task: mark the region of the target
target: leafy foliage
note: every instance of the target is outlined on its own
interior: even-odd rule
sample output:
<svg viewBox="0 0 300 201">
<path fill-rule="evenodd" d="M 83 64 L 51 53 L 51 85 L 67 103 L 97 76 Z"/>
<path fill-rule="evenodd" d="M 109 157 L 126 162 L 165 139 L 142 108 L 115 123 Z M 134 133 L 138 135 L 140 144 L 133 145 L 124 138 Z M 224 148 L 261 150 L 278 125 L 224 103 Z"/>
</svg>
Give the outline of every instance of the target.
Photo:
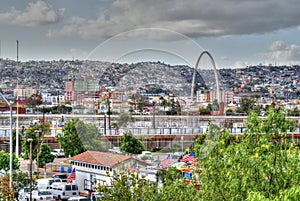
<svg viewBox="0 0 300 201">
<path fill-rule="evenodd" d="M 9 153 L 8 153 L 3 150 L 1 150 L 0 153 L 0 170 L 3 170 L 8 171 L 10 167 L 10 157 Z M 13 168 L 14 170 L 19 169 L 19 162 L 17 158 L 16 158 L 14 154 L 13 157 Z"/>
<path fill-rule="evenodd" d="M 77 133 L 82 143 L 86 150 L 101 151 L 107 151 L 107 148 L 105 142 L 104 144 L 104 139 L 102 135 L 101 136 L 97 128 L 94 124 L 86 124 L 82 121 L 78 121 L 75 125 Z"/>
<path fill-rule="evenodd" d="M 275 111 L 271 109 L 263 122 L 256 113 L 251 113 L 248 117 L 246 124 L 246 131 L 240 139 L 231 137 L 228 131 L 224 131 L 209 156 L 200 163 L 201 170 L 199 178 L 201 185 L 200 191 L 201 195 L 204 200 L 244 200 L 251 196 L 260 200 L 269 199 L 277 199 L 281 192 L 285 190 L 299 185 L 300 173 L 298 166 L 299 162 L 299 152 L 298 148 L 294 146 L 293 141 L 287 139 L 286 134 L 289 129 L 291 132 L 294 127 L 293 122 L 285 118 L 283 111 Z"/>
<path fill-rule="evenodd" d="M 215 125 L 211 124 L 206 134 L 199 136 L 189 151 L 194 151 L 196 156 L 202 160 L 197 162 L 193 172 L 193 178 L 197 175 L 200 186 L 199 190 L 195 190 L 193 179 L 190 184 L 185 183 L 182 176 L 178 175 L 172 168 L 167 171 L 159 171 L 157 174 L 158 179 L 163 181 L 161 185 L 158 183 L 151 183 L 136 174 L 131 173 L 127 175 L 114 173 L 112 180 L 113 189 L 105 186 L 99 186 L 98 191 L 104 192 L 105 200 L 138 200 L 138 199 L 150 201 L 185 200 L 246 200 L 250 201 L 259 200 L 263 201 L 280 200 L 299 200 L 300 192 L 299 184 L 300 182 L 300 172 L 299 165 L 300 163 L 298 147 L 294 144 L 293 140 L 287 137 L 287 132 L 292 131 L 295 127 L 294 122 L 286 118 L 283 110 L 275 110 L 270 108 L 265 119 L 260 119 L 256 113 L 250 113 L 246 123 L 246 129 L 243 135 L 231 135 L 227 130 L 223 130 L 220 134 L 220 129 Z M 204 151 L 208 151 L 206 157 L 202 158 Z M 209 151 L 206 147 L 210 147 Z"/>
<path fill-rule="evenodd" d="M 143 177 L 137 174 L 133 173 L 126 174 L 122 173 L 119 174 L 115 172 L 111 182 L 113 188 L 110 188 L 104 185 L 99 185 L 97 191 L 103 193 L 103 200 L 120 201 L 118 200 L 127 201 L 139 200 L 156 201 L 199 201 L 200 199 L 199 195 L 196 190 L 192 185 L 188 185 L 183 182 L 183 176 L 178 177 L 178 172 L 171 171 L 169 172 L 165 172 L 169 175 L 165 177 L 164 184 L 153 183 L 147 180 Z M 176 177 L 172 177 L 176 175 Z M 175 173 L 175 175 L 172 174 Z"/>
<path fill-rule="evenodd" d="M 167 111 L 167 115 L 181 115 L 181 108 L 180 104 L 178 100 L 177 101 L 171 100 L 171 106 L 170 111 Z"/>
<path fill-rule="evenodd" d="M 145 149 L 145 148 L 141 141 L 134 137 L 130 131 L 126 131 L 128 132 L 124 132 L 123 135 L 120 140 L 121 142 L 121 148 L 120 146 L 121 151 L 128 153 L 135 154 L 141 154 Z"/>
<path fill-rule="evenodd" d="M 128 124 L 135 121 L 134 120 L 134 119 L 130 113 L 127 113 L 123 111 L 121 111 L 120 115 L 116 118 L 115 127 L 117 129 L 124 127 L 127 127 Z"/>
<path fill-rule="evenodd" d="M 0 200 L 11 201 L 15 200 L 14 199 L 14 193 L 13 188 L 9 188 L 9 181 L 10 179 L 8 174 L 4 175 L 4 176 L 0 178 Z"/>
<path fill-rule="evenodd" d="M 262 108 L 258 105 L 256 104 L 258 97 L 257 95 L 254 95 L 249 98 L 242 98 L 239 102 L 240 106 L 237 110 L 236 112 L 239 113 L 243 113 L 250 114 L 251 111 L 253 111 L 257 113 L 261 113 L 260 112 Z"/>
<path fill-rule="evenodd" d="M 209 115 L 210 113 L 210 109 L 208 108 L 199 108 L 199 114 L 202 115 Z"/>
<path fill-rule="evenodd" d="M 23 140 L 22 145 L 22 149 L 24 153 L 24 157 L 25 159 L 29 159 L 30 146 L 30 142 L 28 142 L 28 139 L 31 138 L 32 140 L 32 150 L 33 150 L 32 154 L 32 158 L 33 160 L 37 158 L 37 151 L 39 148 L 40 143 L 42 143 L 43 136 L 48 134 L 50 131 L 50 125 L 47 123 L 41 123 L 43 124 L 35 125 L 30 125 L 26 130 L 25 138 Z"/>
<path fill-rule="evenodd" d="M 174 181 L 180 179 L 182 179 L 182 176 L 181 171 L 173 167 L 169 167 L 166 171 L 165 169 L 160 170 L 156 173 L 157 181 L 157 182 L 162 181 L 162 183 L 167 183 L 169 181 Z"/>
<path fill-rule="evenodd" d="M 212 105 L 212 111 L 219 111 L 219 104 L 217 99 L 214 99 Z"/>
<path fill-rule="evenodd" d="M 60 147 L 63 149 L 66 156 L 73 156 L 81 153 L 87 150 L 100 151 L 106 151 L 107 149 L 106 145 L 103 138 L 98 131 L 97 127 L 95 125 L 91 124 L 86 124 L 82 121 L 77 118 L 74 118 L 69 121 L 65 123 L 62 134 L 57 135 L 57 139 L 60 144 Z"/>
<path fill-rule="evenodd" d="M 13 174 L 13 180 L 15 195 L 15 197 L 18 197 L 18 192 L 21 188 L 28 187 L 30 185 L 30 181 L 31 181 L 28 175 L 28 173 L 24 172 L 17 170 L 19 171 L 14 171 Z"/>
<path fill-rule="evenodd" d="M 58 134 L 56 137 L 59 143 L 60 143 L 60 147 L 64 150 L 65 156 L 73 156 L 81 153 L 85 151 L 86 151 L 86 149 L 83 144 L 79 136 L 77 128 L 77 124 L 78 124 L 80 120 L 77 118 L 72 118 L 71 120 L 65 123 L 63 130 L 63 134 Z"/>
<path fill-rule="evenodd" d="M 55 156 L 51 154 L 51 150 L 50 146 L 49 146 L 46 144 L 41 144 L 40 148 L 39 157 L 39 162 L 38 160 L 39 167 L 44 167 L 46 163 L 49 163 L 54 161 Z"/>
</svg>

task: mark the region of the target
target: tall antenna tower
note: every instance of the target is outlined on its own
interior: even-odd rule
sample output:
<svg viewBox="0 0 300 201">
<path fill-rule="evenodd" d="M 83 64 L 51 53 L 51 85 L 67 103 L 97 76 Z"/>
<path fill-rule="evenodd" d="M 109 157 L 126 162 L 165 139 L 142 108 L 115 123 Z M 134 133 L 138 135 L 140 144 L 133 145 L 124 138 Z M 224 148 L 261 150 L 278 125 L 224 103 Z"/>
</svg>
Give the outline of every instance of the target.
<svg viewBox="0 0 300 201">
<path fill-rule="evenodd" d="M 16 143 L 15 152 L 17 159 L 19 156 L 19 121 L 18 117 L 19 109 L 19 96 L 18 91 L 19 93 L 18 80 L 18 70 L 19 72 L 18 65 L 19 65 L 18 58 L 19 54 L 18 56 L 18 39 L 17 42 L 17 65 L 16 63 L 17 71 L 17 76 L 16 80 L 17 78 L 16 97 L 17 108 L 16 113 Z"/>
</svg>

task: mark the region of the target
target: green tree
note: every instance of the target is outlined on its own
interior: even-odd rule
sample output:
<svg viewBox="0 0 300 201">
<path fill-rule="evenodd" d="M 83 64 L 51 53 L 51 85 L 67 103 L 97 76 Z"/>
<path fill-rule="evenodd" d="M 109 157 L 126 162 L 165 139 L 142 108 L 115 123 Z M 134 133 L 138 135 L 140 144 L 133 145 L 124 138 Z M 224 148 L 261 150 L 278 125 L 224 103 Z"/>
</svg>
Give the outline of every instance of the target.
<svg viewBox="0 0 300 201">
<path fill-rule="evenodd" d="M 71 120 L 65 123 L 62 134 L 58 134 L 56 137 L 59 143 L 61 148 L 64 150 L 65 156 L 73 156 L 82 153 L 82 152 L 86 151 L 86 149 L 81 140 L 78 133 L 77 126 L 80 120 L 77 118 L 72 118 Z"/>
<path fill-rule="evenodd" d="M 82 143 L 86 150 L 101 151 L 107 151 L 107 148 L 104 140 L 102 135 L 100 133 L 97 128 L 94 124 L 86 124 L 82 121 L 78 121 L 76 124 L 76 130 L 79 137 Z"/>
<path fill-rule="evenodd" d="M 24 159 L 29 159 L 30 145 L 30 141 L 29 143 L 28 139 L 32 139 L 32 159 L 34 160 L 37 156 L 37 152 L 34 150 L 37 150 L 39 139 L 38 133 L 35 131 L 37 131 L 41 128 L 40 127 L 39 125 L 30 125 L 26 130 L 25 136 L 22 142 L 22 150 L 24 153 Z"/>
<path fill-rule="evenodd" d="M 212 104 L 212 111 L 219 111 L 219 106 L 217 98 L 216 100 L 215 98 Z"/>
<path fill-rule="evenodd" d="M 272 200 L 276 199 L 282 191 L 292 188 L 299 185 L 300 173 L 298 166 L 299 164 L 299 152 L 298 147 L 294 146 L 294 142 L 287 138 L 287 132 L 294 129 L 294 122 L 285 118 L 285 113 L 281 110 L 275 111 L 271 109 L 267 113 L 266 120 L 261 120 L 256 113 L 252 113 L 248 116 L 246 124 L 246 130 L 242 136 L 231 136 L 228 131 L 223 131 L 218 142 L 215 145 L 213 149 L 208 156 L 201 161 L 199 168 L 200 171 L 199 178 L 201 185 L 200 192 L 204 200 L 245 200 L 253 193 L 259 193 L 259 196 Z"/>
<path fill-rule="evenodd" d="M 240 106 L 238 111 L 236 112 L 250 114 L 251 111 L 253 111 L 259 114 L 262 108 L 261 106 L 256 104 L 259 97 L 260 96 L 253 94 L 255 95 L 250 96 L 250 98 L 242 98 L 239 102 Z"/>
<path fill-rule="evenodd" d="M 30 179 L 27 172 L 19 171 L 21 170 L 17 170 L 13 172 L 13 177 L 14 191 L 15 197 L 18 197 L 18 190 L 22 188 L 27 187 L 30 185 Z"/>
<path fill-rule="evenodd" d="M 165 108 L 169 106 L 170 106 L 170 102 L 167 100 L 161 97 L 162 99 L 161 98 L 160 106 L 163 106 L 165 112 Z"/>
<path fill-rule="evenodd" d="M 213 111 L 213 108 L 211 103 L 209 103 L 206 108 L 210 111 Z"/>
<path fill-rule="evenodd" d="M 210 113 L 210 112 L 209 108 L 205 107 L 207 108 L 199 108 L 199 114 L 202 115 L 209 115 Z"/>
<path fill-rule="evenodd" d="M 124 132 L 123 135 L 120 140 L 121 142 L 121 148 L 120 146 L 121 151 L 132 154 L 141 154 L 145 149 L 144 145 L 142 143 L 139 139 L 135 138 L 130 131 L 126 131 L 128 132 Z"/>
<path fill-rule="evenodd" d="M 104 185 L 99 185 L 97 189 L 103 196 L 103 200 L 118 201 L 120 200 L 125 201 L 135 201 L 139 200 L 154 201 L 197 201 L 201 200 L 200 195 L 193 185 L 188 185 L 183 181 L 183 177 L 179 174 L 177 170 L 171 169 L 164 172 L 162 170 L 161 175 L 164 179 L 163 186 L 156 183 L 153 183 L 145 179 L 144 177 L 134 173 L 129 172 L 128 174 L 114 172 L 114 176 L 111 181 L 113 188 L 110 188 Z"/>
<path fill-rule="evenodd" d="M 167 183 L 168 181 L 172 181 L 182 179 L 182 175 L 181 171 L 177 169 L 174 167 L 169 167 L 168 169 L 164 169 L 157 171 L 156 176 L 157 180 L 157 184 L 160 180 L 163 183 Z"/>
<path fill-rule="evenodd" d="M 40 148 L 40 152 L 38 153 L 39 157 L 38 156 L 39 160 L 38 163 L 39 167 L 44 167 L 46 163 L 49 163 L 54 161 L 55 156 L 52 154 L 51 153 L 51 149 L 49 145 L 45 144 L 41 144 Z"/>
<path fill-rule="evenodd" d="M 30 96 L 26 101 L 26 105 L 31 108 L 33 108 L 34 111 L 36 111 L 37 106 L 41 105 L 42 103 L 42 98 L 41 96 L 37 94 L 34 94 Z"/>
<path fill-rule="evenodd" d="M 131 114 L 123 111 L 121 111 L 119 116 L 116 118 L 116 122 L 114 122 L 114 127 L 117 129 L 124 127 L 127 127 L 128 124 L 135 121 L 134 120 L 134 119 Z"/>
<path fill-rule="evenodd" d="M 157 176 L 163 180 L 163 184 L 151 183 L 144 178 L 132 173 L 127 174 L 119 173 L 121 174 L 114 173 L 112 180 L 113 189 L 105 186 L 99 186 L 97 190 L 102 192 L 106 200 L 128 200 L 166 201 L 170 200 L 174 201 L 215 200 L 260 200 L 265 201 L 278 200 L 299 200 L 300 190 L 299 186 L 300 180 L 300 174 L 299 165 L 300 161 L 298 148 L 291 139 L 287 138 L 287 132 L 294 130 L 295 126 L 294 122 L 286 118 L 284 110 L 276 110 L 270 109 L 265 119 L 260 119 L 257 114 L 252 112 L 248 117 L 246 123 L 246 129 L 242 136 L 232 136 L 227 130 L 223 130 L 220 135 L 220 128 L 210 123 L 208 131 L 203 135 L 199 136 L 191 148 L 195 153 L 197 158 L 202 154 L 200 150 L 209 151 L 206 157 L 196 164 L 193 174 L 199 173 L 199 181 L 201 185 L 199 191 L 194 188 L 193 183 L 189 185 L 185 184 L 182 177 L 178 174 L 176 174 L 170 169 L 163 171 L 159 171 Z M 204 149 L 208 142 L 213 144 L 213 149 Z"/>
<path fill-rule="evenodd" d="M 0 178 L 0 200 L 7 201 L 13 201 L 14 199 L 14 191 L 13 191 L 14 189 L 9 187 L 9 182 L 10 178 L 8 174 L 5 174 L 4 176 Z"/>
<path fill-rule="evenodd" d="M 180 115 L 181 113 L 181 108 L 180 104 L 178 100 L 177 101 L 171 100 L 171 105 L 170 103 L 171 107 L 169 112 L 168 110 L 167 113 L 169 115 Z"/>
<path fill-rule="evenodd" d="M 206 136 L 207 138 L 207 134 L 206 132 L 203 134 L 199 134 L 192 145 L 189 150 L 190 152 L 194 152 L 196 156 L 199 156 L 201 151 L 203 147 L 203 145 L 205 142 Z"/>
<path fill-rule="evenodd" d="M 226 112 L 226 116 L 232 116 L 234 114 L 232 109 L 227 109 Z"/>
<path fill-rule="evenodd" d="M 0 153 L 0 170 L 3 170 L 8 171 L 10 167 L 10 157 L 9 153 L 8 153 L 3 150 L 1 150 Z M 16 158 L 14 154 L 13 157 L 13 168 L 14 170 L 19 169 L 19 162 L 17 158 Z"/>
<path fill-rule="evenodd" d="M 39 147 L 42 142 L 43 144 L 44 135 L 45 135 L 49 134 L 50 130 L 50 124 L 48 123 L 41 123 L 43 124 L 31 125 L 26 129 L 25 133 L 25 137 L 22 142 L 22 149 L 24 153 L 24 157 L 25 159 L 29 159 L 30 146 L 30 142 L 28 142 L 29 137 L 30 138 L 33 140 L 32 143 L 32 158 L 33 160 L 37 158 L 37 154 L 39 153 L 40 147 Z"/>
<path fill-rule="evenodd" d="M 289 110 L 288 111 L 288 115 L 291 116 L 300 116 L 300 112 L 298 108 L 299 107 L 294 107 L 293 109 Z"/>
</svg>

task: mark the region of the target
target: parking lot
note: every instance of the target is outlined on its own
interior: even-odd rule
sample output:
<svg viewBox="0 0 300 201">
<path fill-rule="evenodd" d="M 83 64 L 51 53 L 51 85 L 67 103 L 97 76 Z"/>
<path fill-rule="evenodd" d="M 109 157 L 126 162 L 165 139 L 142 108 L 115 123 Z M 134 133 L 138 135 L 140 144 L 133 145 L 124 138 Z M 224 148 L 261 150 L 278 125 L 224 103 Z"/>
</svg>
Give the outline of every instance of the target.
<svg viewBox="0 0 300 201">
<path fill-rule="evenodd" d="M 39 173 L 40 171 L 39 178 L 53 177 L 51 176 L 56 173 L 61 172 L 61 168 L 64 167 L 64 172 L 67 172 L 67 167 L 71 166 L 66 162 L 68 162 L 68 158 L 55 158 L 53 162 L 46 165 L 46 169 L 44 168 L 39 168 Z M 21 169 L 24 173 L 25 172 L 29 173 L 29 160 L 25 160 L 21 158 L 20 159 L 20 171 Z M 33 168 L 34 166 L 33 172 L 37 172 L 37 167 L 35 161 L 33 161 Z"/>
</svg>

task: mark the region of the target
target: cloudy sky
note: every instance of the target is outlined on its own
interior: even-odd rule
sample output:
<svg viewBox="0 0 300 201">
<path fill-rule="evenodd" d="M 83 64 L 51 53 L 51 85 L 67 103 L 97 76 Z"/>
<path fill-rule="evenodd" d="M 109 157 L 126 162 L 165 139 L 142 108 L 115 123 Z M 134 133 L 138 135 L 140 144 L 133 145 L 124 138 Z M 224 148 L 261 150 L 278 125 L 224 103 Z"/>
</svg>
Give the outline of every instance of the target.
<svg viewBox="0 0 300 201">
<path fill-rule="evenodd" d="M 237 67 L 242 67 L 259 64 L 286 65 L 300 64 L 300 2 L 296 0 L 188 0 L 125 0 L 50 0 L 46 1 L 10 0 L 2 0 L 0 10 L 0 23 L 1 57 L 16 60 L 16 41 L 19 41 L 19 61 L 36 60 L 82 59 L 103 60 L 117 62 L 155 61 L 160 60 L 170 64 L 183 63 L 194 65 L 198 57 L 203 50 L 209 51 L 217 64 L 218 68 Z"/>
</svg>

